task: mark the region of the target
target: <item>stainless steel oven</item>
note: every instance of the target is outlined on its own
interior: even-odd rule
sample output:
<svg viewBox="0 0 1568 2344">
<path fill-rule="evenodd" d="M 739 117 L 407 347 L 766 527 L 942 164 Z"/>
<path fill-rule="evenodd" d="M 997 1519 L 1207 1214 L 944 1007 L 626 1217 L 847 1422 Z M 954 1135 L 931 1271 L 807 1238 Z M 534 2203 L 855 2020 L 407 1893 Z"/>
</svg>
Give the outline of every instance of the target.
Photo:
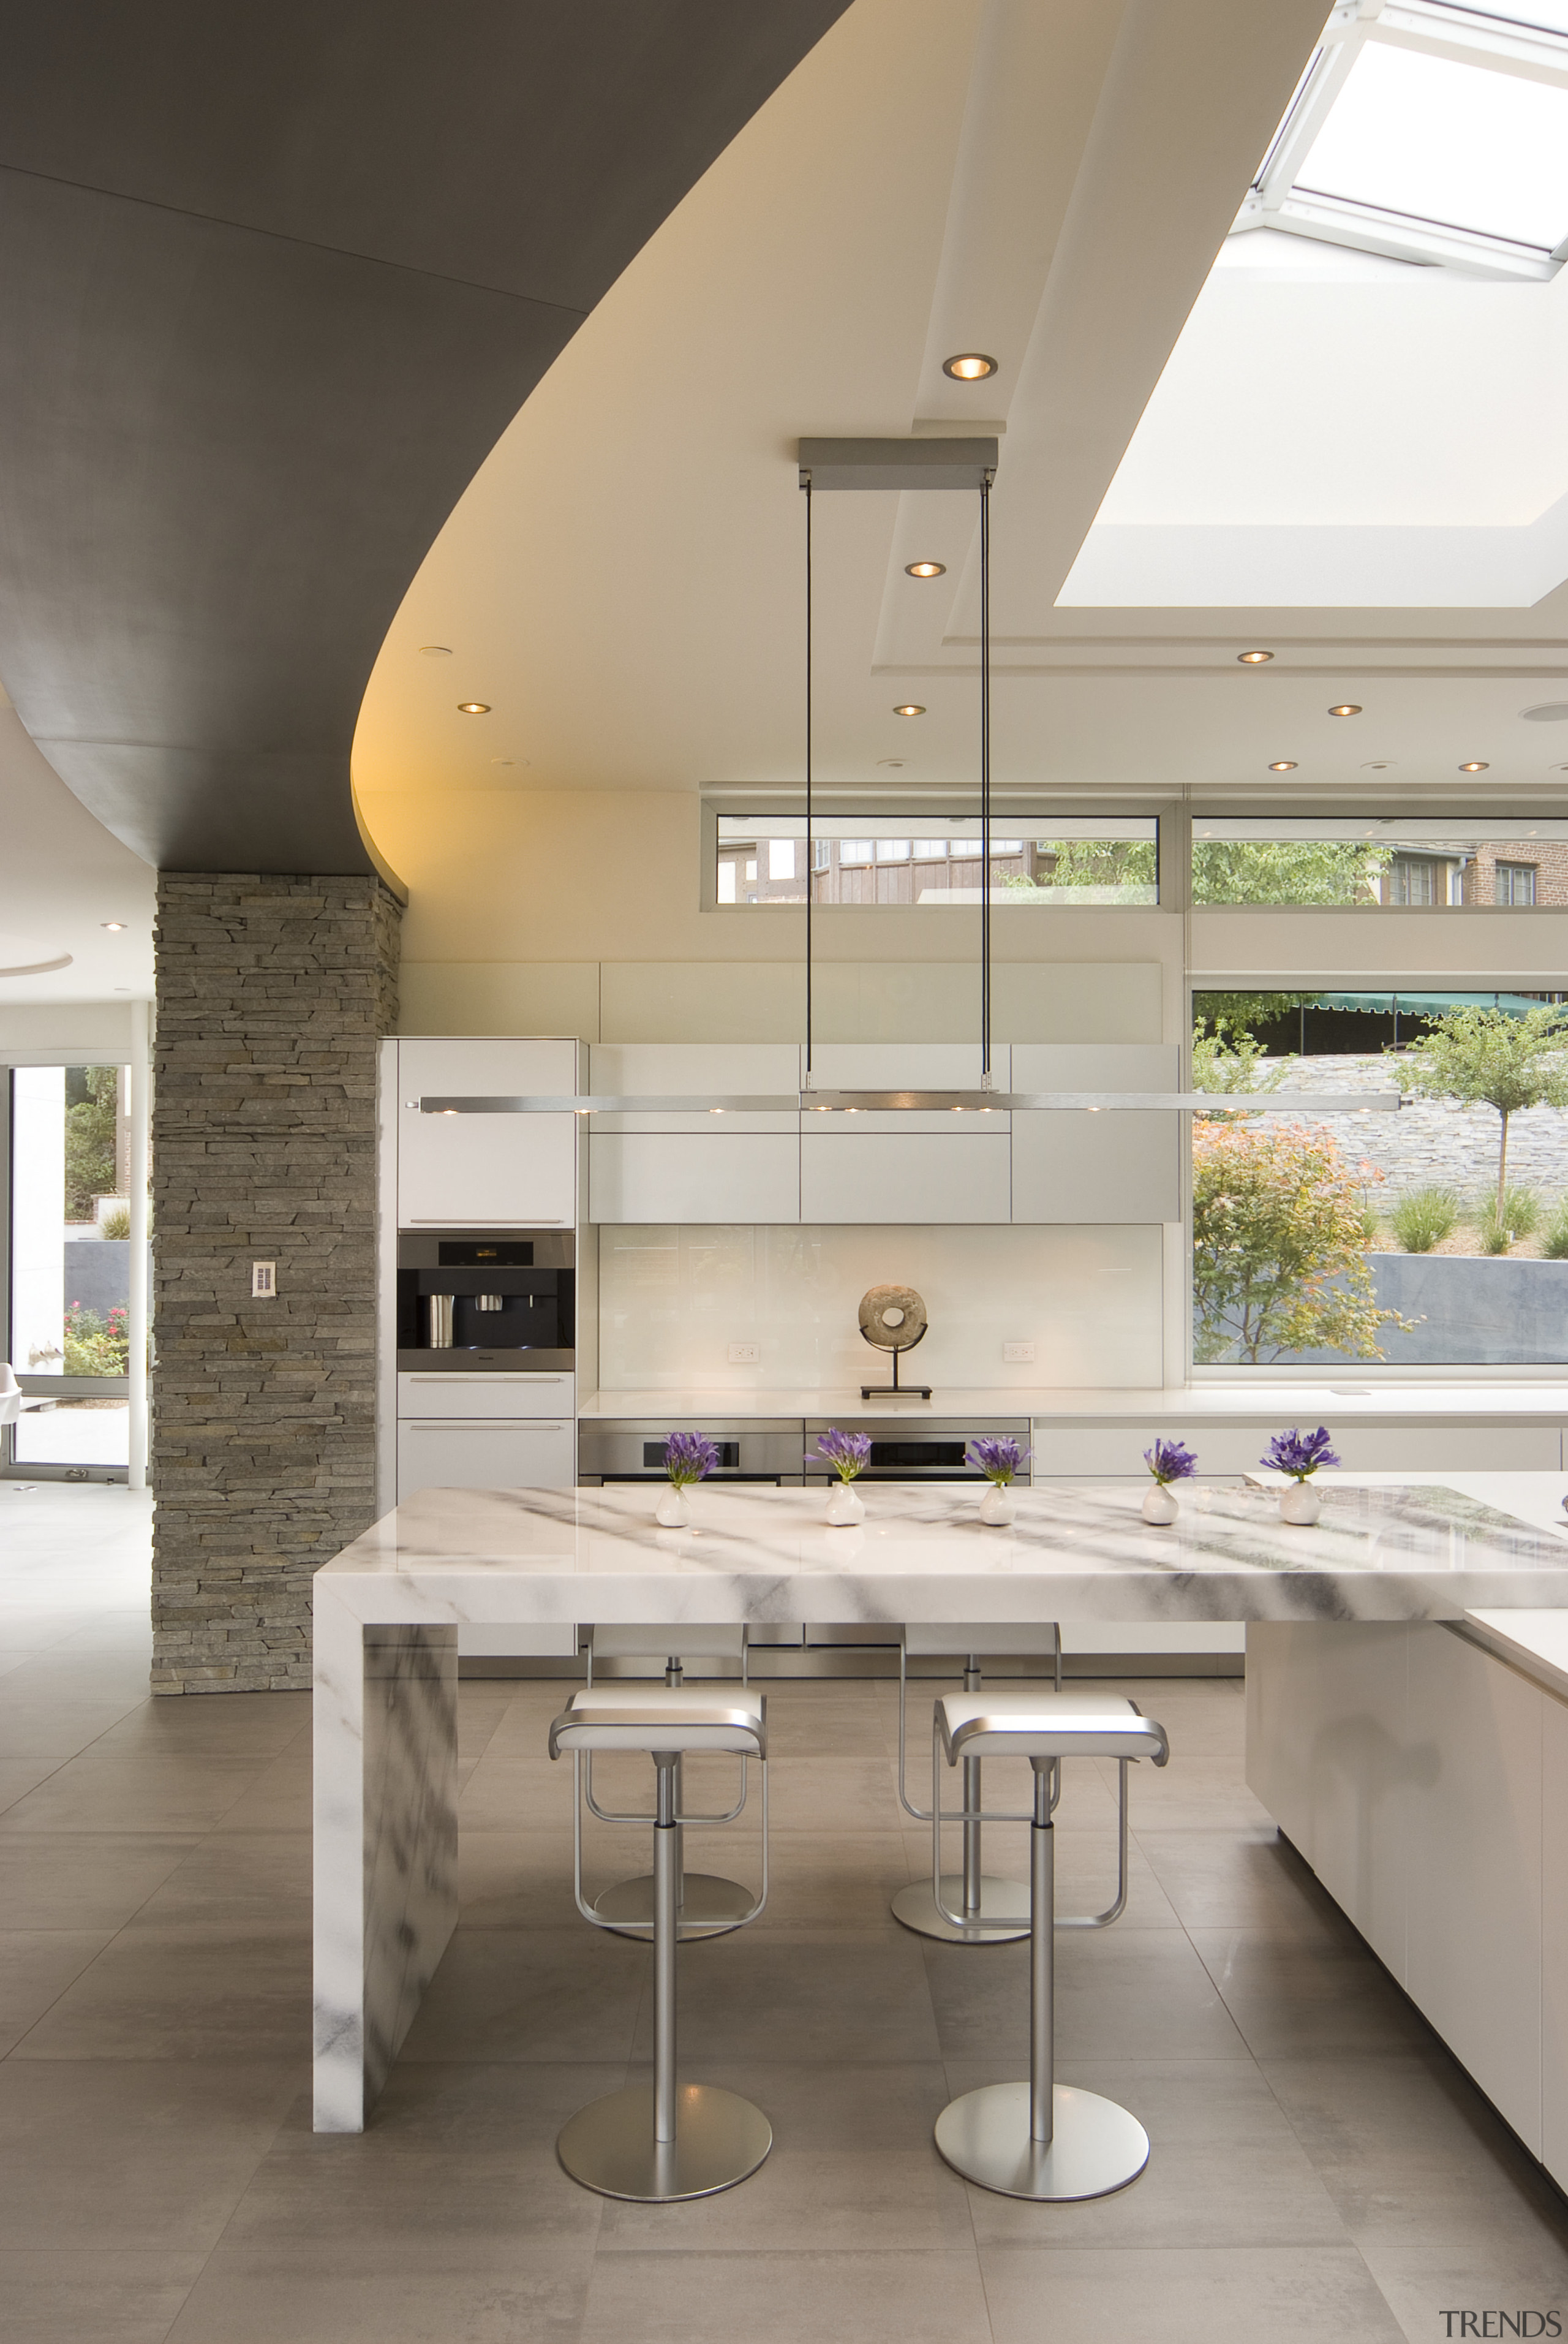
<svg viewBox="0 0 1568 2344">
<path fill-rule="evenodd" d="M 869 1434 L 871 1441 L 870 1460 L 861 1478 L 864 1481 L 980 1481 L 984 1475 L 967 1460 L 969 1449 L 977 1438 L 1012 1437 L 1023 1450 L 1030 1444 L 1028 1419 L 930 1418 L 923 1414 L 919 1418 L 846 1418 L 839 1429 Z M 832 1469 L 814 1456 L 820 1435 L 830 1429 L 829 1419 L 806 1420 L 803 1466 L 807 1487 L 832 1480 Z M 1028 1463 L 1018 1479 L 1024 1483 L 1031 1478 Z"/>
<path fill-rule="evenodd" d="M 709 1479 L 716 1482 L 746 1482 L 799 1487 L 803 1478 L 799 1420 L 740 1420 L 670 1417 L 654 1420 L 583 1420 L 578 1428 L 578 1482 L 584 1486 L 664 1480 L 664 1445 L 671 1430 L 699 1432 L 713 1440 L 719 1451 L 719 1464 Z"/>
</svg>

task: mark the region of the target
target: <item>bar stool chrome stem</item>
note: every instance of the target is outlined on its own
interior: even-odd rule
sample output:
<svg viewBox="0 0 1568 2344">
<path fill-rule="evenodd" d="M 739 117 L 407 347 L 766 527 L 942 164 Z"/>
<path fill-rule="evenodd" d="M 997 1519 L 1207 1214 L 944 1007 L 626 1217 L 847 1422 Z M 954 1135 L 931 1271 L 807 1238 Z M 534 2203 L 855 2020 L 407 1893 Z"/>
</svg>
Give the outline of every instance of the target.
<svg viewBox="0 0 1568 2344">
<path fill-rule="evenodd" d="M 899 1795 L 903 1809 L 918 1821 L 932 1823 L 934 1838 L 943 1822 L 961 1821 L 961 1874 L 938 1874 L 935 1892 L 923 1878 L 910 1883 L 890 1900 L 893 1916 L 914 1932 L 946 1942 L 996 1944 L 1020 1939 L 1030 1933 L 1029 1884 L 986 1874 L 983 1867 L 981 1761 L 975 1757 L 962 1762 L 962 1810 L 940 1816 L 913 1803 L 906 1787 L 908 1658 L 964 1652 L 964 1691 L 977 1693 L 983 1686 L 981 1655 L 1022 1654 L 1054 1659 L 1054 1691 L 1061 1686 L 1061 1644 L 1057 1622 L 979 1625 L 907 1623 L 900 1642 Z M 989 1816 L 985 1820 L 1028 1822 L 1028 1814 Z"/>
<path fill-rule="evenodd" d="M 1026 2080 L 986 2086 L 952 2100 L 937 2119 L 934 2141 L 943 2158 L 964 2177 L 999 2194 L 1040 2201 L 1078 2200 L 1110 2193 L 1135 2179 L 1149 2160 L 1149 2137 L 1132 2114 L 1100 2095 L 1056 2083 L 1054 2069 L 1054 1934 L 1056 1926 L 1105 1927 L 1119 1915 L 1126 1898 L 1126 1768 L 1134 1757 L 1164 1765 L 1169 1754 L 1166 1733 L 1125 1699 L 1006 1692 L 948 1696 L 937 1702 L 933 1729 L 933 1804 L 937 1804 L 940 1760 L 951 1767 L 980 1754 L 1028 1756 L 1032 1765 L 1034 1792 L 1030 1844 L 1030 2072 Z M 1054 1828 L 1051 1814 L 1051 1774 L 1068 1755 L 1116 1756 L 1121 1763 L 1121 1819 L 1119 1894 L 1101 1915 L 1058 1922 L 1054 1908 Z"/>
<path fill-rule="evenodd" d="M 557 2140 L 559 2160 L 571 2177 L 603 2195 L 640 2202 L 669 2202 L 713 2194 L 745 2179 L 768 2157 L 773 2137 L 767 2117 L 752 2103 L 721 2087 L 678 2083 L 677 2066 L 677 1958 L 679 1941 L 681 1838 L 686 1826 L 729 1818 L 684 1813 L 679 1803 L 681 1759 L 695 1751 L 719 1751 L 759 1762 L 762 1816 L 762 1884 L 738 1926 L 758 1918 L 768 1900 L 766 1705 L 762 1697 L 731 1686 L 705 1694 L 693 1688 L 627 1684 L 578 1691 L 550 1729 L 549 1755 L 572 1754 L 578 1793 L 583 1757 L 596 1751 L 639 1749 L 653 1761 L 656 1794 L 652 1814 L 617 1820 L 651 1822 L 653 1828 L 654 2062 L 651 2083 L 631 2085 L 592 2103 L 568 2120 Z M 584 1896 L 581 1872 L 581 1798 L 574 1794 L 574 1892 L 580 1913 L 597 1927 L 611 1926 Z"/>
</svg>

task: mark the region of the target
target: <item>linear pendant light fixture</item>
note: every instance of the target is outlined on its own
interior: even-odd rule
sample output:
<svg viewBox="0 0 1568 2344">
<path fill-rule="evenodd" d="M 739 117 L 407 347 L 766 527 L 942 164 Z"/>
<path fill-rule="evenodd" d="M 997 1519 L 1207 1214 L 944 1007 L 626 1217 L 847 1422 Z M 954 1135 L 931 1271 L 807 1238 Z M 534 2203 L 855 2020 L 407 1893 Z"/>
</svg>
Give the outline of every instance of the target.
<svg viewBox="0 0 1568 2344">
<path fill-rule="evenodd" d="M 1300 1114 L 1306 1104 L 1313 1114 L 1395 1111 L 1405 1102 L 1399 1091 L 1333 1094 L 1206 1094 L 1200 1092 L 1101 1092 L 1005 1093 L 993 1089 L 991 1061 L 990 492 L 998 464 L 999 441 L 992 438 L 917 440 L 800 440 L 798 450 L 799 484 L 805 496 L 805 615 L 806 1019 L 804 1087 L 780 1095 L 676 1095 L 428 1096 L 405 1102 L 425 1115 L 633 1114 L 962 1113 L 1226 1110 Z M 905 491 L 956 490 L 979 495 L 981 644 L 980 707 L 981 1081 L 979 1090 L 820 1089 L 814 1085 L 812 865 L 814 802 L 812 499 L 821 492 Z"/>
</svg>

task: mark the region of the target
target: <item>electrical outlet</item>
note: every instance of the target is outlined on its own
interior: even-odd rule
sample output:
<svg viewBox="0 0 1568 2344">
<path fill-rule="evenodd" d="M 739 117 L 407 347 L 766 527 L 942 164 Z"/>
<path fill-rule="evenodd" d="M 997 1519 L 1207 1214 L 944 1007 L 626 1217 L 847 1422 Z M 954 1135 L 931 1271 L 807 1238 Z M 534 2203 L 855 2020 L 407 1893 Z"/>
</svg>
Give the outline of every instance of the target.
<svg viewBox="0 0 1568 2344">
<path fill-rule="evenodd" d="M 251 1294 L 253 1298 L 275 1298 L 276 1294 L 276 1266 L 275 1262 L 253 1261 Z"/>
<path fill-rule="evenodd" d="M 1036 1359 L 1036 1344 L 1031 1341 L 1011 1341 L 1003 1343 L 1002 1351 L 1004 1363 L 1033 1363 Z"/>
<path fill-rule="evenodd" d="M 728 1362 L 733 1365 L 748 1365 L 759 1364 L 761 1349 L 759 1342 L 731 1342 L 728 1348 Z"/>
</svg>

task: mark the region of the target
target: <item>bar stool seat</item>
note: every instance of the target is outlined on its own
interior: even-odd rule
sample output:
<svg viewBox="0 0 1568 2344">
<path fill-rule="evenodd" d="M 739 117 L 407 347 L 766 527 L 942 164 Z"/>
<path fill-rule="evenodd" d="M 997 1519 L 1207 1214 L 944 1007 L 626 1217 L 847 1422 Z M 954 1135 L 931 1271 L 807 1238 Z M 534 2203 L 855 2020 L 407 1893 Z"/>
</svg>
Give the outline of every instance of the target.
<svg viewBox="0 0 1568 2344">
<path fill-rule="evenodd" d="M 1076 2200 L 1107 2194 L 1137 2178 L 1151 2154 L 1147 2134 L 1132 2114 L 1100 2095 L 1055 2083 L 1053 2036 L 1054 1956 L 1054 1833 L 1050 1804 L 1051 1772 L 1059 1761 L 1080 1756 L 1114 1757 L 1123 1768 L 1121 1812 L 1125 1836 L 1125 1768 L 1136 1759 L 1163 1766 L 1170 1755 L 1166 1733 L 1127 1699 L 1090 1693 L 968 1691 L 938 1699 L 933 1722 L 933 1806 L 939 1804 L 940 1761 L 951 1768 L 983 1756 L 1027 1757 L 1034 1769 L 1034 1807 L 1030 1834 L 1030 2062 L 1028 2080 L 987 2086 L 951 2101 L 936 2121 L 935 2143 L 945 2160 L 966 2177 L 1000 2194 L 1040 2201 Z M 1120 1912 L 1125 1893 L 1125 1857 L 1121 1895 L 1108 1913 L 1079 1925 L 1102 1926 Z M 940 1880 L 933 1890 L 941 1906 Z"/>
<path fill-rule="evenodd" d="M 684 1826 L 729 1818 L 685 1814 L 679 1803 L 680 1761 L 690 1753 L 719 1752 L 759 1762 L 762 1785 L 762 1885 L 758 1897 L 732 1926 L 757 1919 L 767 1901 L 767 1731 L 765 1697 L 744 1686 L 701 1687 L 628 1682 L 581 1688 L 549 1729 L 549 1755 L 571 1754 L 576 1773 L 591 1752 L 641 1751 L 655 1767 L 656 1805 L 650 1815 L 618 1819 L 650 1821 L 654 1833 L 652 1924 L 655 1977 L 655 2041 L 653 2083 L 629 2086 L 587 2106 L 569 2119 L 558 2138 L 558 2156 L 568 2175 L 603 2195 L 641 2202 L 669 2202 L 713 2194 L 746 2178 L 769 2156 L 773 2136 L 766 2116 L 750 2102 L 721 2087 L 678 2084 L 676 2055 L 676 1965 L 679 1937 L 681 1836 Z M 583 1916 L 603 1929 L 613 1925 L 584 1898 L 581 1873 L 580 1774 L 574 1797 L 574 1888 Z"/>
</svg>

